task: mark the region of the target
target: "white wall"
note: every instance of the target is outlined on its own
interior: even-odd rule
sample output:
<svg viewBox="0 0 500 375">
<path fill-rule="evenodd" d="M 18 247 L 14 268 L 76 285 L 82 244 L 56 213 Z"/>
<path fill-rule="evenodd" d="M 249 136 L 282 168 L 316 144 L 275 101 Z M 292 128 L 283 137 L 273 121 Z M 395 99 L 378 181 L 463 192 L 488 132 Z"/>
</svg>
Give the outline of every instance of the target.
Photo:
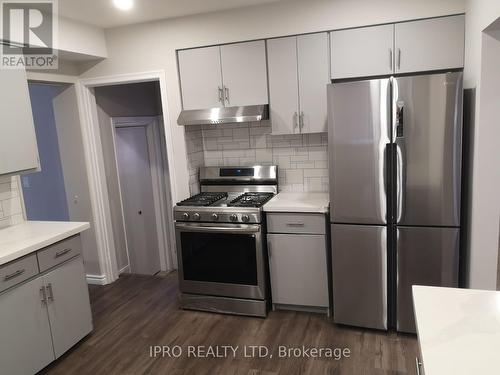
<svg viewBox="0 0 500 375">
<path fill-rule="evenodd" d="M 166 70 L 167 93 L 173 137 L 175 161 L 173 166 L 176 179 L 177 196 L 172 199 L 176 201 L 189 196 L 189 172 L 186 155 L 186 146 L 183 128 L 176 125 L 176 120 L 181 108 L 175 49 L 302 33 L 436 16 L 460 13 L 464 12 L 464 2 L 460 0 L 335 0 L 312 0 L 308 1 L 287 1 L 233 10 L 142 24 L 107 30 L 106 35 L 108 58 L 89 69 L 83 76 L 92 77 L 157 70 Z"/>
<path fill-rule="evenodd" d="M 469 287 L 483 289 L 496 289 L 497 279 L 500 196 L 500 127 L 499 118 L 500 56 L 500 42 L 482 32 L 500 16 L 500 0 L 466 0 L 466 48 L 464 80 L 466 88 L 476 88 L 472 193 L 472 203 L 470 239 Z"/>
</svg>

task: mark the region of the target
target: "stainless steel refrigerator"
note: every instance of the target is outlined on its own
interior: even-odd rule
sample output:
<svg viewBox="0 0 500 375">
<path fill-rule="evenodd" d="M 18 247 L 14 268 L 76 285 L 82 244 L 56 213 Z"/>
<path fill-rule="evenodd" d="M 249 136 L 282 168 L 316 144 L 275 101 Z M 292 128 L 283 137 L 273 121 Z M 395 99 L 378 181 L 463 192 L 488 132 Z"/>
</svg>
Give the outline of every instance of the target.
<svg viewBox="0 0 500 375">
<path fill-rule="evenodd" d="M 415 332 L 411 286 L 417 285 L 458 287 L 460 236 L 462 104 L 462 72 L 445 73 L 328 84 L 328 116 L 332 251 L 333 299 L 334 321 L 342 324 L 386 330 L 392 328 L 405 332 Z"/>
</svg>

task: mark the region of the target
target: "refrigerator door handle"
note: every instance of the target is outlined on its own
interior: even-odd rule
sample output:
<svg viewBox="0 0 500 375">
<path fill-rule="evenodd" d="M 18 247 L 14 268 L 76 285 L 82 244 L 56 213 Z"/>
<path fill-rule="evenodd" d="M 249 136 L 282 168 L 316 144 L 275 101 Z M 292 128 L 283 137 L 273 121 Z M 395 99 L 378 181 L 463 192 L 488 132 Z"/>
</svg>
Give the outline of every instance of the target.
<svg viewBox="0 0 500 375">
<path fill-rule="evenodd" d="M 399 223 L 402 217 L 403 213 L 403 209 L 404 179 L 404 162 L 403 158 L 404 152 L 404 144 L 400 144 L 396 143 L 393 148 L 394 152 L 393 160 L 395 160 L 395 174 L 396 202 L 395 201 L 396 207 L 396 223 Z"/>
</svg>

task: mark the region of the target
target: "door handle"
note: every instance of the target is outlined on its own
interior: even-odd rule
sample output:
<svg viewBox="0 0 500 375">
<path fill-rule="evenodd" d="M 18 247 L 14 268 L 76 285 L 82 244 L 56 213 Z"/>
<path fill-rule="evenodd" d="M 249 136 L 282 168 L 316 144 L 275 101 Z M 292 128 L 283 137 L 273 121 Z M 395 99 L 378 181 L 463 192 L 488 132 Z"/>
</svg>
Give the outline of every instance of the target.
<svg viewBox="0 0 500 375">
<path fill-rule="evenodd" d="M 228 103 L 226 104 L 230 104 L 229 95 L 229 90 L 225 85 L 224 88 L 224 93 L 225 101 Z"/>
<path fill-rule="evenodd" d="M 40 292 L 41 300 L 42 304 L 47 304 L 47 300 L 46 291 L 44 286 L 41 286 L 39 290 Z"/>
<path fill-rule="evenodd" d="M 224 104 L 223 95 L 223 90 L 219 85 L 218 88 L 218 98 L 220 103 Z"/>
<path fill-rule="evenodd" d="M 301 222 L 298 222 L 294 223 L 286 223 L 287 226 L 292 226 L 301 227 L 305 226 L 305 223 Z"/>
<path fill-rule="evenodd" d="M 139 210 L 138 213 L 140 215 L 142 215 L 142 210 Z"/>
<path fill-rule="evenodd" d="M 302 130 L 304 126 L 304 113 L 302 110 L 299 115 L 299 129 Z"/>
<path fill-rule="evenodd" d="M 397 69 L 400 70 L 401 66 L 401 50 L 399 47 L 397 50 Z"/>
<path fill-rule="evenodd" d="M 21 269 L 7 275 L 4 277 L 4 281 L 8 281 L 23 274 L 26 270 L 25 269 Z"/>
<path fill-rule="evenodd" d="M 54 257 L 57 258 L 58 258 L 68 253 L 73 249 L 70 248 L 66 248 L 66 249 L 58 251 L 59 252 L 56 252 Z"/>
<path fill-rule="evenodd" d="M 299 125 L 298 121 L 299 121 L 298 117 L 298 113 L 296 112 L 294 112 L 293 117 L 294 128 L 297 128 Z"/>
<path fill-rule="evenodd" d="M 50 301 L 54 301 L 54 297 L 52 288 L 52 284 L 50 283 L 48 283 L 46 289 L 47 287 L 47 300 Z"/>
<path fill-rule="evenodd" d="M 389 48 L 389 63 L 390 71 L 394 70 L 393 69 L 393 52 L 392 48 Z"/>
</svg>

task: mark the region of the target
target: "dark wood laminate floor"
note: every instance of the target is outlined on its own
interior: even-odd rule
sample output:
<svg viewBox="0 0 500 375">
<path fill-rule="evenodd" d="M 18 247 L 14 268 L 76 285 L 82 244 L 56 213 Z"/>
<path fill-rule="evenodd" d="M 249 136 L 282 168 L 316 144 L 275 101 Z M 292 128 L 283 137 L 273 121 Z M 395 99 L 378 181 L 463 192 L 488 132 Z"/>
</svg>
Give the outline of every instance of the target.
<svg viewBox="0 0 500 375">
<path fill-rule="evenodd" d="M 271 312 L 266 319 L 243 317 L 179 310 L 177 299 L 178 288 L 176 273 L 164 277 L 156 277 L 129 275 L 122 276 L 117 282 L 107 286 L 90 286 L 90 292 L 94 322 L 94 331 L 60 359 L 44 370 L 45 374 L 235 374 L 285 374 L 392 375 L 415 374 L 414 360 L 417 353 L 417 339 L 413 336 L 390 334 L 336 326 L 323 315 L 283 311 Z M 278 345 L 293 347 L 300 346 L 313 347 L 350 348 L 351 356 L 342 360 L 302 358 L 283 359 L 278 357 Z M 186 353 L 188 345 L 231 345 L 239 347 L 236 357 L 220 358 L 188 358 Z M 184 348 L 184 354 L 179 358 L 150 358 L 149 351 L 151 345 L 178 345 Z M 242 347 L 246 345 L 265 345 L 271 350 L 274 358 L 244 358 Z"/>
</svg>

